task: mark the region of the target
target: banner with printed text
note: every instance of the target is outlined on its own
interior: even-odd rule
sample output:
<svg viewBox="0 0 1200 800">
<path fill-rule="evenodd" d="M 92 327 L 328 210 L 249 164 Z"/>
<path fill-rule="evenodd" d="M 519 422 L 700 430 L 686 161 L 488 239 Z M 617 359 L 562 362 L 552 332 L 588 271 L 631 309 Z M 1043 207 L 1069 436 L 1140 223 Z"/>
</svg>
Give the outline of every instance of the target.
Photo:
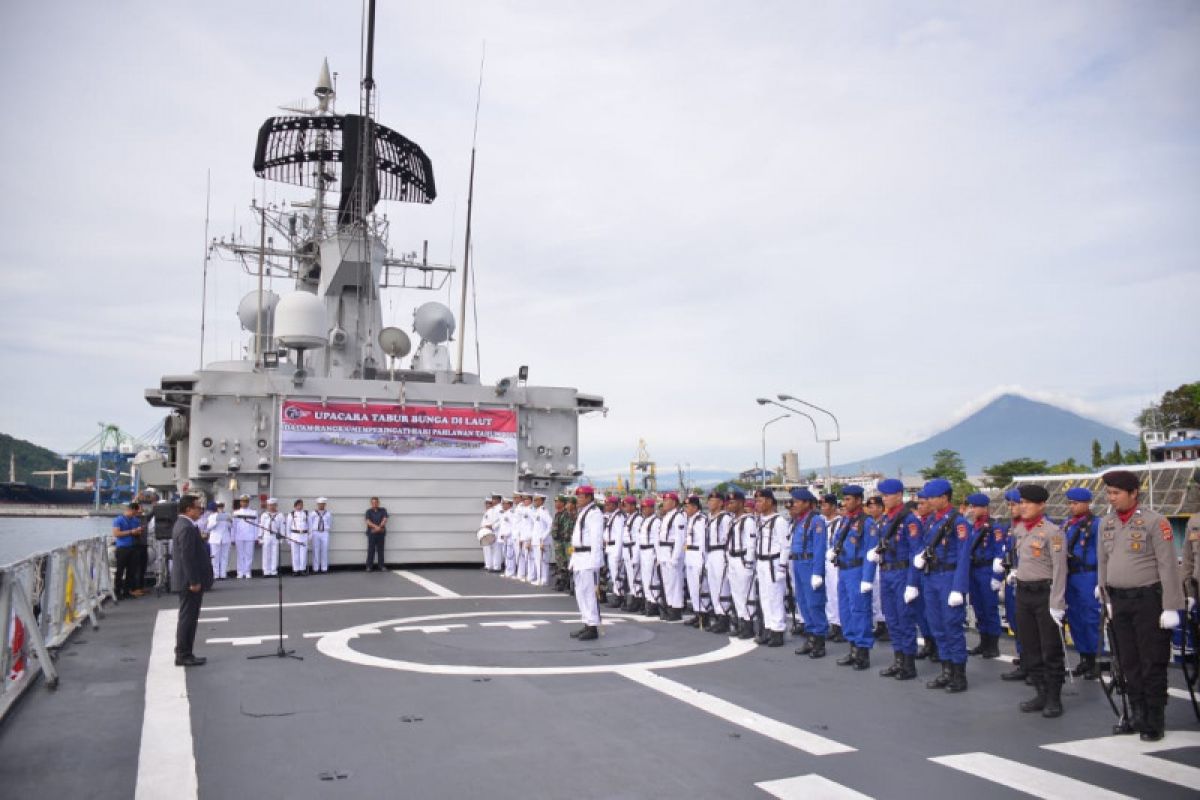
<svg viewBox="0 0 1200 800">
<path fill-rule="evenodd" d="M 281 407 L 280 434 L 280 456 L 285 457 L 384 460 L 458 460 L 515 461 L 517 456 L 517 422 L 516 411 L 408 405 L 309 402 L 285 400 Z"/>
</svg>

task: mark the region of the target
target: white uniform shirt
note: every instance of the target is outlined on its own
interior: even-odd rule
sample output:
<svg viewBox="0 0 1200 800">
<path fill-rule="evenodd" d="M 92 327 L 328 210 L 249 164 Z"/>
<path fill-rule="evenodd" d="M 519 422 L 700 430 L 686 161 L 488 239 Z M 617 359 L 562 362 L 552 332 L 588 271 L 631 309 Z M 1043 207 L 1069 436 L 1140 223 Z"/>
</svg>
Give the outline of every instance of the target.
<svg viewBox="0 0 1200 800">
<path fill-rule="evenodd" d="M 328 510 L 322 511 L 312 511 L 309 515 L 309 530 L 312 532 L 324 532 L 328 533 L 332 527 L 332 512 Z"/>
<path fill-rule="evenodd" d="M 208 540 L 210 544 L 220 544 L 228 542 L 232 540 L 231 535 L 232 520 L 229 514 L 225 512 L 218 511 L 211 514 L 207 522 Z"/>
<path fill-rule="evenodd" d="M 658 533 L 659 542 L 658 557 L 659 562 L 671 562 L 682 561 L 685 550 L 686 529 L 687 519 L 683 511 L 677 508 L 664 514 Z"/>
<path fill-rule="evenodd" d="M 606 548 L 613 546 L 619 546 L 623 540 L 626 523 L 626 513 L 618 509 L 611 514 L 606 516 L 604 536 L 604 541 Z"/>
<path fill-rule="evenodd" d="M 658 537 L 658 532 L 661 526 L 661 519 L 655 514 L 651 514 L 646 516 L 643 516 L 641 526 L 638 533 L 638 542 L 639 546 L 656 546 L 659 544 Z"/>
<path fill-rule="evenodd" d="M 708 523 L 708 517 L 700 511 L 687 519 L 686 536 L 686 550 L 693 553 L 698 552 L 701 559 L 707 554 L 705 549 Z"/>
<path fill-rule="evenodd" d="M 514 519 L 513 509 L 505 510 L 501 509 L 495 528 L 497 535 L 501 540 L 506 541 L 512 536 Z"/>
<path fill-rule="evenodd" d="M 533 509 L 533 542 L 545 545 L 552 544 L 552 537 L 553 517 L 548 509 L 543 505 L 542 507 Z"/>
<path fill-rule="evenodd" d="M 729 552 L 746 564 L 752 564 L 754 559 L 758 530 L 756 514 L 746 512 L 731 523 L 727 542 Z"/>
<path fill-rule="evenodd" d="M 307 533 L 309 529 L 309 517 L 308 512 L 301 510 L 294 510 L 288 514 L 287 518 L 289 530 L 294 533 Z"/>
<path fill-rule="evenodd" d="M 571 543 L 573 550 L 569 565 L 572 570 L 598 569 L 602 566 L 604 558 L 603 547 L 604 519 L 602 511 L 592 502 L 579 511 L 573 527 Z"/>
<path fill-rule="evenodd" d="M 620 541 L 623 546 L 636 545 L 638 536 L 644 519 L 640 514 L 635 513 L 627 515 L 622 537 Z"/>
<path fill-rule="evenodd" d="M 252 509 L 246 508 L 235 511 L 233 517 L 233 534 L 235 542 L 252 542 L 258 539 L 257 519 L 258 515 Z"/>
<path fill-rule="evenodd" d="M 285 521 L 285 515 L 279 511 L 273 512 L 268 511 L 262 513 L 259 519 L 260 526 L 282 536 L 286 536 Z M 260 540 L 265 543 L 271 535 L 265 531 L 260 531 Z"/>
</svg>

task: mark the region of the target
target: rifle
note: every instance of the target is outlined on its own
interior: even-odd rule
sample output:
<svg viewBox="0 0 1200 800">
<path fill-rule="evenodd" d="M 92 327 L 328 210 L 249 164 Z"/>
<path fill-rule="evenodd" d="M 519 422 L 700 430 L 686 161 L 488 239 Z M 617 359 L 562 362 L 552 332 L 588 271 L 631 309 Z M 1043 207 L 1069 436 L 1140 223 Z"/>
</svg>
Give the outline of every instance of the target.
<svg viewBox="0 0 1200 800">
<path fill-rule="evenodd" d="M 1105 679 L 1105 670 L 1101 667 L 1099 671 L 1099 681 L 1110 706 L 1118 718 L 1118 722 L 1113 728 L 1113 734 L 1125 734 L 1133 732 L 1130 714 L 1126 677 L 1120 665 L 1120 655 L 1112 619 L 1108 612 L 1108 601 L 1106 593 L 1102 603 L 1102 628 L 1109 641 L 1109 645 L 1112 656 L 1109 663 L 1108 680 Z M 1120 695 L 1120 709 L 1114 699 L 1114 694 Z"/>
<path fill-rule="evenodd" d="M 1184 581 L 1185 596 L 1191 596 L 1196 602 L 1189 613 L 1185 610 L 1182 628 L 1182 641 L 1181 666 L 1192 704 L 1193 710 L 1198 720 L 1200 720 L 1200 703 L 1197 698 L 1197 684 L 1200 677 L 1200 583 L 1194 577 Z M 1192 652 L 1188 653 L 1188 642 L 1190 636 Z"/>
<path fill-rule="evenodd" d="M 928 576 L 937 562 L 936 549 L 944 543 L 948 533 L 956 524 L 958 516 L 955 512 L 951 512 L 946 518 L 944 523 L 933 540 L 928 544 L 922 554 L 925 562 L 923 573 Z"/>
<path fill-rule="evenodd" d="M 761 635 L 764 626 L 761 602 L 757 593 L 758 581 L 757 561 L 752 574 L 752 578 L 746 594 L 745 604 L 748 609 L 753 608 L 752 617 L 756 635 Z"/>
<path fill-rule="evenodd" d="M 797 606 L 795 593 L 793 585 L 790 565 L 785 568 L 786 586 L 785 607 L 790 614 L 793 633 L 798 629 L 798 625 L 796 613 Z"/>
</svg>

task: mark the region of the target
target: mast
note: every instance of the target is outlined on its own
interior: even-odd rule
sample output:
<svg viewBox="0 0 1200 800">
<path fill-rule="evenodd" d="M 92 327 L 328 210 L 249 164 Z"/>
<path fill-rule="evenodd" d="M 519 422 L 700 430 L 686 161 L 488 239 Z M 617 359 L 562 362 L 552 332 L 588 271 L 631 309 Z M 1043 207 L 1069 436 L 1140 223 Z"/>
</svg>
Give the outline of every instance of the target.
<svg viewBox="0 0 1200 800">
<path fill-rule="evenodd" d="M 464 371 L 463 366 L 465 337 L 467 288 L 469 276 L 469 265 L 471 250 L 471 238 L 473 207 L 473 191 L 475 171 L 477 135 L 484 64 L 486 53 L 486 41 L 482 50 L 474 123 L 469 178 L 469 183 L 462 277 L 459 316 L 459 333 L 457 347 L 457 358 L 456 383 L 462 383 Z"/>
</svg>

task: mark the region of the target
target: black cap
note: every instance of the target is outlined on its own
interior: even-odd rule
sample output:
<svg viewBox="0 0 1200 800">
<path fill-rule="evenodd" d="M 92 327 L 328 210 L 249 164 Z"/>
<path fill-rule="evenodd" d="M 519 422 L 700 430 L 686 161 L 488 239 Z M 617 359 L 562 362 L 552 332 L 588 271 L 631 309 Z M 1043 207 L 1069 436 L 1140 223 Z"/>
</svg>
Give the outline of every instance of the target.
<svg viewBox="0 0 1200 800">
<path fill-rule="evenodd" d="M 874 505 L 882 506 L 883 502 L 882 497 L 878 496 L 872 496 L 866 501 L 865 505 L 869 506 Z"/>
<path fill-rule="evenodd" d="M 1018 489 L 1021 499 L 1027 501 L 1038 503 L 1045 503 L 1049 498 L 1049 493 L 1044 486 L 1036 484 L 1022 484 Z"/>
<path fill-rule="evenodd" d="M 769 488 L 760 488 L 754 492 L 755 497 L 760 497 L 768 499 L 773 502 L 777 502 L 773 490 Z"/>
<path fill-rule="evenodd" d="M 821 496 L 821 502 L 837 506 L 839 500 L 838 495 L 831 493 L 826 493 Z"/>
<path fill-rule="evenodd" d="M 694 506 L 698 508 L 701 504 L 701 498 L 697 495 L 689 495 L 686 500 L 686 504 Z"/>
<path fill-rule="evenodd" d="M 1109 486 L 1129 492 L 1135 492 L 1139 490 L 1140 485 L 1140 481 L 1137 475 L 1131 471 L 1125 470 L 1112 470 L 1102 474 L 1102 479 L 1105 485 Z"/>
</svg>

